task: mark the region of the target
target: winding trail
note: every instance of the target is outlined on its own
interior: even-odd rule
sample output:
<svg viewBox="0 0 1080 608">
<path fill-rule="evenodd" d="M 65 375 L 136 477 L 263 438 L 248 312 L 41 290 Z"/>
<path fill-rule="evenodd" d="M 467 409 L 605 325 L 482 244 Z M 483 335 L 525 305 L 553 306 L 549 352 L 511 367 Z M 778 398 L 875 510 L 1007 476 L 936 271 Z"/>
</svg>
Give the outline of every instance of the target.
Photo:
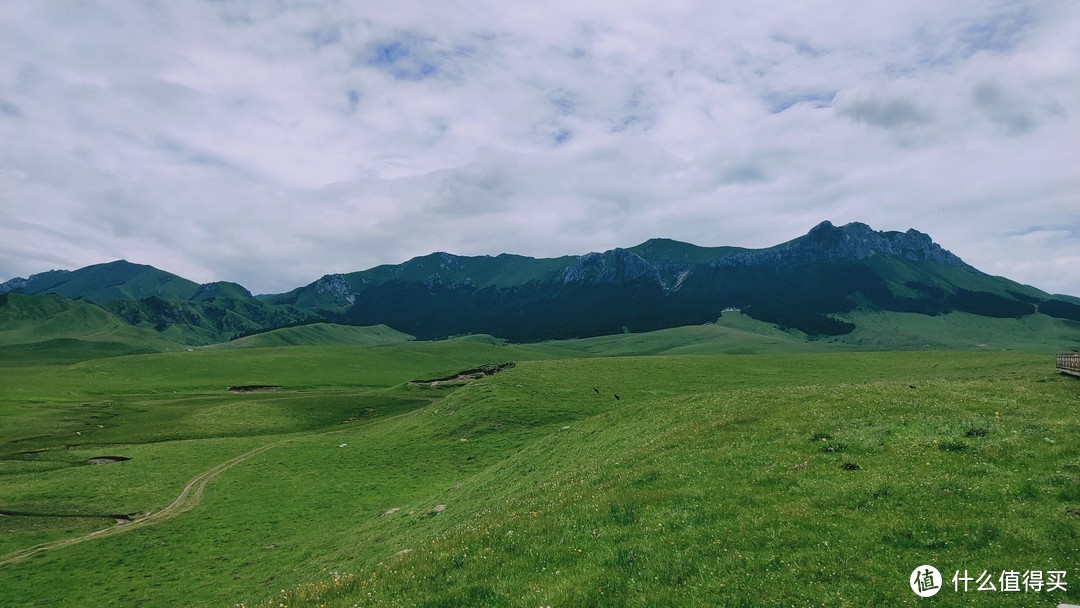
<svg viewBox="0 0 1080 608">
<path fill-rule="evenodd" d="M 289 441 L 283 440 L 256 448 L 217 465 L 203 472 L 191 479 L 172 503 L 160 510 L 135 519 L 129 523 L 119 524 L 79 536 L 58 540 L 15 551 L 0 557 L 0 567 L 19 562 L 37 554 L 95 539 L 122 533 L 148 526 L 173 518 L 197 506 L 201 501 L 205 487 L 217 476 L 226 470 L 259 454 Z"/>
</svg>

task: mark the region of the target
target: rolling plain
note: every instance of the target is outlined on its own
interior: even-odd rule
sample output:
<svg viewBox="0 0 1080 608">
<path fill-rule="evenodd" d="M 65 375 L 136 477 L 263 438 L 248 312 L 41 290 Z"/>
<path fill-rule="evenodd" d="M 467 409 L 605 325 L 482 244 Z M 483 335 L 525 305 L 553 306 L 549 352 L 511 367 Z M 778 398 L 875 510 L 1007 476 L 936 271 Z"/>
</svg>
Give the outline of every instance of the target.
<svg viewBox="0 0 1080 608">
<path fill-rule="evenodd" d="M 946 579 L 938 605 L 1051 605 L 1080 599 L 1080 448 L 1080 384 L 1056 373 L 1047 346 L 1037 340 L 1017 349 L 948 341 L 948 323 L 967 341 L 983 320 L 940 316 L 937 328 L 908 327 L 913 341 L 905 350 L 873 351 L 873 326 L 896 335 L 905 317 L 859 322 L 869 330 L 845 343 L 805 340 L 734 313 L 713 325 L 578 340 L 515 344 L 482 335 L 427 342 L 398 339 L 376 327 L 373 346 L 357 345 L 357 328 L 343 329 L 350 344 L 328 344 L 333 327 L 319 327 L 312 336 L 276 336 L 270 343 L 325 342 L 313 345 L 217 348 L 99 358 L 85 342 L 72 363 L 46 348 L 4 358 L 0 384 L 0 602 L 6 606 L 826 606 L 917 605 L 907 578 L 921 564 L 935 564 Z M 1066 589 L 1020 592 L 954 591 L 951 577 L 963 572 L 1068 571 Z M 1017 320 L 994 320 L 988 336 L 1034 335 Z M 931 348 L 913 345 L 931 334 L 942 339 Z M 240 392 L 228 388 L 255 385 L 281 388 Z"/>
</svg>

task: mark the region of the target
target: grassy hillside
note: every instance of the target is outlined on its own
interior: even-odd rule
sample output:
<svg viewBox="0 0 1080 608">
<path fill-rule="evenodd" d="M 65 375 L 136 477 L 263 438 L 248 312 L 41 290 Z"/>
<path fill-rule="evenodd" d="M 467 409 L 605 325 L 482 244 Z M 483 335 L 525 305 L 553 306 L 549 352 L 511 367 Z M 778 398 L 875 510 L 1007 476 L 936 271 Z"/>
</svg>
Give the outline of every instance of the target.
<svg viewBox="0 0 1080 608">
<path fill-rule="evenodd" d="M 279 329 L 240 338 L 213 347 L 216 348 L 257 348 L 291 346 L 343 345 L 370 346 L 391 344 L 413 340 L 412 336 L 397 331 L 384 325 L 359 327 L 324 323 L 317 323 L 308 325 Z"/>
<path fill-rule="evenodd" d="M 318 317 L 314 314 L 291 306 L 275 306 L 252 297 L 240 294 L 238 298 L 227 295 L 208 295 L 202 300 L 170 300 L 155 296 L 141 299 L 110 302 L 104 305 L 127 322 L 135 326 L 156 331 L 165 337 L 176 342 L 191 345 L 204 345 L 224 342 L 237 337 L 296 324 L 317 321 Z M 216 287 L 209 292 L 216 293 L 218 284 L 209 284 Z"/>
<path fill-rule="evenodd" d="M 17 288 L 18 293 L 33 294 L 52 293 L 71 298 L 82 297 L 98 303 L 119 300 L 137 299 L 153 296 L 182 299 L 191 295 L 199 284 L 147 265 L 130 263 L 124 259 L 112 262 L 88 266 L 74 271 L 51 271 L 32 276 Z"/>
<path fill-rule="evenodd" d="M 100 306 L 89 302 L 71 300 L 54 295 L 38 296 L 7 293 L 0 295 L 0 360 L 32 362 L 43 356 L 57 362 L 65 361 L 70 362 L 98 357 L 179 349 L 179 345 L 164 338 L 155 332 L 133 327 Z M 26 354 L 31 351 L 37 353 L 36 357 Z"/>
<path fill-rule="evenodd" d="M 638 333 L 629 333 L 591 338 L 555 341 L 542 343 L 557 352 L 566 351 L 590 355 L 610 356 L 629 355 L 692 354 L 749 354 L 810 352 L 829 349 L 827 345 L 809 341 L 804 333 L 780 331 L 774 325 L 755 320 L 738 312 L 727 312 L 715 323 Z"/>
<path fill-rule="evenodd" d="M 235 300 L 246 300 L 254 297 L 244 286 L 231 282 L 219 281 L 200 285 L 187 299 L 195 300 L 204 300 L 216 298 L 223 298 Z"/>
<path fill-rule="evenodd" d="M 851 334 L 815 340 L 796 330 L 780 330 L 776 325 L 760 321 L 736 311 L 726 312 L 714 323 L 638 333 L 629 333 L 593 338 L 544 342 L 538 345 L 553 356 L 565 354 L 610 356 L 614 355 L 771 354 L 822 352 L 913 350 L 1015 351 L 1049 354 L 1071 350 L 1080 346 L 1080 322 L 1058 319 L 1039 314 L 1013 319 L 992 318 L 957 312 L 932 316 L 912 313 L 890 312 L 856 312 L 837 316 L 857 327 Z"/>
<path fill-rule="evenodd" d="M 858 327 L 852 333 L 832 339 L 829 343 L 857 348 L 882 349 L 928 349 L 995 350 L 1017 350 L 1031 352 L 1052 353 L 1071 350 L 1080 346 L 1080 322 L 1055 318 L 1040 314 L 1028 315 L 1018 319 L 986 317 L 960 312 L 931 316 L 909 313 L 883 312 L 857 312 L 841 316 Z"/>
<path fill-rule="evenodd" d="M 368 289 L 398 283 L 435 284 L 449 286 L 475 288 L 498 288 L 519 286 L 531 282 L 543 281 L 572 263 L 573 256 L 545 259 L 506 254 L 495 256 L 460 256 L 443 253 L 434 253 L 394 265 L 384 265 L 362 271 L 339 275 L 328 275 L 309 285 L 301 287 L 287 293 L 263 296 L 264 300 L 277 304 L 287 304 L 309 309 L 342 312 L 355 302 L 355 295 Z"/>
<path fill-rule="evenodd" d="M 245 295 L 237 285 L 222 283 L 207 285 L 199 301 L 168 301 L 160 298 L 108 303 L 106 309 L 85 301 L 73 301 L 54 296 L 26 296 L 19 294 L 0 294 L 0 345 L 10 346 L 0 351 L 0 359 L 22 361 L 44 356 L 54 362 L 70 362 L 114 355 L 171 350 L 212 343 L 215 348 L 241 348 L 298 345 L 370 345 L 394 343 L 411 337 L 385 325 L 362 327 L 317 323 L 259 333 L 261 328 L 288 325 L 315 318 L 309 313 L 287 306 L 275 306 Z M 682 354 L 749 354 L 832 350 L 947 349 L 1013 349 L 1045 353 L 1075 348 L 1080 342 L 1080 321 L 1035 314 L 1017 318 L 995 318 L 957 312 L 933 316 L 896 312 L 855 312 L 837 316 L 857 329 L 853 333 L 828 339 L 811 339 L 799 330 L 786 330 L 731 310 L 711 323 L 639 333 L 623 333 L 593 338 L 548 342 L 534 348 L 551 356 Z M 223 345 L 215 344 L 229 336 L 254 333 Z"/>
<path fill-rule="evenodd" d="M 961 372 L 953 359 L 932 357 L 904 376 L 866 381 L 860 372 L 833 358 L 836 373 L 852 372 L 848 382 L 760 386 L 762 368 L 735 364 L 732 371 L 758 386 L 705 392 L 682 399 L 635 397 L 632 404 L 552 428 L 547 436 L 496 465 L 465 479 L 459 493 L 444 491 L 403 507 L 408 516 L 374 527 L 383 552 L 380 561 L 345 575 L 326 573 L 322 581 L 282 594 L 260 605 L 318 606 L 505 605 L 640 606 L 673 605 L 916 605 L 906 580 L 913 567 L 930 562 L 948 573 L 976 562 L 990 568 L 1037 568 L 1012 564 L 1055 564 L 1052 568 L 1072 571 L 1080 558 L 1080 537 L 1074 515 L 1080 481 L 1076 450 L 1058 444 L 1078 428 L 1063 411 L 1048 414 L 1044 400 L 1072 410 L 1078 404 L 1071 381 L 986 359 Z M 1049 605 L 1078 596 L 1074 590 L 1036 597 L 943 593 L 939 605 Z M 666 361 L 642 360 L 640 369 L 656 365 L 649 378 L 676 375 Z M 915 358 L 882 356 L 876 363 L 911 368 Z M 1003 377 L 974 382 L 967 376 L 980 368 Z M 941 377 L 927 378 L 925 364 L 950 367 Z M 435 503 L 446 503 L 445 512 L 418 523 Z M 510 409 L 481 408 L 513 419 Z"/>
<path fill-rule="evenodd" d="M 942 569 L 1065 569 L 1072 575 L 1080 561 L 1080 462 L 1077 382 L 1053 373 L 1049 357 L 1014 353 L 930 352 L 564 358 L 603 350 L 600 344 L 512 346 L 480 336 L 455 340 L 370 347 L 298 347 L 188 352 L 115 358 L 59 367 L 43 365 L 0 376 L 0 526 L 0 605 L 399 606 L 916 605 L 906 579 L 914 567 L 928 562 Z M 1048 605 L 1080 599 L 1072 579 L 1068 592 L 1007 594 L 941 592 L 939 605 Z M 516 367 L 478 381 L 435 385 L 408 382 L 511 359 Z M 100 529 L 111 534 L 13 560 L 14 551 Z M 278 384 L 281 390 L 236 395 L 225 388 L 236 384 Z M 187 482 L 207 479 L 199 494 L 169 511 Z M 131 459 L 98 466 L 87 462 L 105 455 Z"/>
</svg>

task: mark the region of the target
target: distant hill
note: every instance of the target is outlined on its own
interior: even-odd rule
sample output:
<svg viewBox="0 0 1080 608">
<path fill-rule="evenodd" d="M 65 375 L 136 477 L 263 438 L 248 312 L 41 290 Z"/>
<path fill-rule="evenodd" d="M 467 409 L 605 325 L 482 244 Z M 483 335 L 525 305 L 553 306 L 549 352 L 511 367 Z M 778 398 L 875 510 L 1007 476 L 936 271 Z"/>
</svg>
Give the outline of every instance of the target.
<svg viewBox="0 0 1080 608">
<path fill-rule="evenodd" d="M 605 356 L 751 354 L 772 354 L 818 352 L 901 350 L 1021 351 L 1051 354 L 1073 346 L 1080 347 L 1080 323 L 1036 314 L 1017 319 L 986 317 L 959 312 L 931 315 L 885 311 L 848 313 L 839 317 L 856 325 L 856 330 L 847 334 L 814 340 L 796 330 L 781 331 L 775 326 L 729 310 L 714 323 L 657 330 L 649 332 L 622 334 L 545 342 L 536 346 L 551 352 L 553 356 L 565 356 L 566 352 Z"/>
<path fill-rule="evenodd" d="M 367 270 L 345 274 L 326 275 L 313 283 L 282 294 L 263 296 L 266 301 L 279 304 L 291 304 L 306 309 L 334 312 L 343 312 L 355 305 L 357 296 L 380 286 L 397 284 L 450 289 L 502 289 L 544 280 L 552 274 L 560 271 L 577 260 L 576 255 L 550 259 L 540 259 L 516 255 L 509 255 L 464 257 L 438 251 L 397 265 L 383 265 Z"/>
<path fill-rule="evenodd" d="M 70 298 L 82 298 L 99 303 L 120 300 L 138 299 L 153 296 L 168 298 L 187 298 L 199 287 L 197 283 L 147 265 L 134 264 L 124 260 L 93 265 L 72 271 L 55 270 L 33 275 L 28 278 L 15 278 L 0 285 L 0 293 L 8 292 L 32 295 L 52 293 Z"/>
<path fill-rule="evenodd" d="M 384 325 L 361 327 L 321 323 L 277 329 L 236 339 L 216 346 L 218 348 L 249 348 L 297 346 L 334 345 L 373 346 L 398 343 L 413 340 L 414 337 L 395 330 Z"/>
<path fill-rule="evenodd" d="M 540 259 L 517 255 L 461 256 L 440 252 L 348 274 L 331 274 L 289 292 L 255 297 L 241 285 L 225 282 L 200 285 L 155 268 L 122 261 L 71 271 L 52 271 L 2 284 L 0 293 L 53 293 L 96 301 L 131 325 L 155 331 L 168 340 L 194 345 L 217 343 L 281 328 L 323 322 L 355 326 L 385 325 L 423 340 L 483 333 L 515 341 L 538 341 L 636 333 L 717 322 L 724 310 L 737 310 L 750 319 L 810 341 L 845 336 L 877 344 L 890 339 L 881 324 L 860 329 L 860 324 L 874 324 L 872 313 L 898 313 L 932 317 L 960 313 L 988 319 L 1055 319 L 1055 324 L 1026 323 L 1030 331 L 1053 331 L 1066 344 L 1080 319 L 1080 299 L 1052 294 L 977 270 L 918 230 L 876 231 L 861 222 L 838 226 L 823 222 L 796 239 L 767 248 L 702 247 L 669 239 L 652 239 L 636 246 L 574 256 Z M 283 334 L 279 339 L 326 339 L 303 331 Z M 923 334 L 915 331 L 911 340 L 921 341 Z"/>
<path fill-rule="evenodd" d="M 890 311 L 937 315 L 955 311 L 995 318 L 1020 318 L 1037 312 L 1060 319 L 1080 320 L 1080 306 L 1074 301 L 978 271 L 919 231 L 880 232 L 858 222 L 839 227 L 824 221 L 803 236 L 770 248 L 701 247 L 668 239 L 653 239 L 632 248 L 547 259 L 505 255 L 469 257 L 438 253 L 361 272 L 325 276 L 310 285 L 265 300 L 312 310 L 328 320 L 351 324 L 382 323 L 424 339 L 469 333 L 486 333 L 520 341 L 586 337 L 700 324 L 716 320 L 724 308 L 736 308 L 754 318 L 813 336 L 838 336 L 854 331 L 856 325 L 837 316 L 858 311 Z"/>
<path fill-rule="evenodd" d="M 277 306 L 255 298 L 246 288 L 235 283 L 218 282 L 201 285 L 178 276 L 147 265 L 135 264 L 123 260 L 104 264 L 99 264 L 72 271 L 56 270 L 12 280 L 0 285 L 0 294 L 21 295 L 43 295 L 50 294 L 80 299 L 97 304 L 131 326 L 152 331 L 140 335 L 157 337 L 171 343 L 201 345 L 226 341 L 237 337 L 295 324 L 316 322 L 321 319 L 314 313 L 289 306 Z M 77 328 L 51 320 L 47 323 L 68 332 L 59 337 L 77 337 Z"/>
<path fill-rule="evenodd" d="M 177 350 L 182 347 L 156 332 L 134 327 L 110 312 L 91 302 L 72 300 L 53 294 L 43 295 L 29 295 L 5 293 L 0 295 L 0 351 L 6 359 L 26 357 L 75 360 L 105 356 Z"/>
<path fill-rule="evenodd" d="M 153 296 L 137 300 L 122 300 L 106 302 L 103 306 L 132 325 L 156 331 L 170 340 L 188 345 L 203 345 L 222 342 L 272 329 L 320 321 L 320 317 L 314 313 L 291 306 L 275 305 L 238 293 L 231 283 L 217 295 L 206 292 L 198 299 L 179 300 Z"/>
<path fill-rule="evenodd" d="M 205 301 L 220 298 L 227 298 L 237 300 L 244 300 L 253 298 L 251 292 L 241 285 L 230 282 L 220 281 L 199 285 L 195 291 L 185 299 Z"/>
</svg>

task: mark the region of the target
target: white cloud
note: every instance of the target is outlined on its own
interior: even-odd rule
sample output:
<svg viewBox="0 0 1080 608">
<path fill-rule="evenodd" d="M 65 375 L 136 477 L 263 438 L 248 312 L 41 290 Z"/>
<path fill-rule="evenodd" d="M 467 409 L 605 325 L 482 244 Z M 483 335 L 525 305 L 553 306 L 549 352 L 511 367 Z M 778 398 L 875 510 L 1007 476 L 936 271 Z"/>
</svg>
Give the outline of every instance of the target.
<svg viewBox="0 0 1080 608">
<path fill-rule="evenodd" d="M 1080 137 L 1080 11 L 1072 2 L 853 3 L 822 1 L 785 7 L 748 3 L 557 2 L 526 7 L 497 3 L 219 3 L 20 3 L 0 15 L 0 137 L 11 144 L 0 151 L 0 278 L 124 257 L 201 280 L 235 280 L 258 292 L 283 291 L 329 272 L 348 272 L 438 250 L 467 254 L 508 252 L 550 256 L 631 245 L 659 235 L 709 245 L 767 246 L 798 236 L 819 221 L 864 221 L 879 229 L 918 228 L 981 269 L 1054 291 L 1080 294 L 1075 231 L 1049 238 L 1017 238 L 1018 231 L 1076 221 L 1080 166 L 1073 150 Z"/>
</svg>

